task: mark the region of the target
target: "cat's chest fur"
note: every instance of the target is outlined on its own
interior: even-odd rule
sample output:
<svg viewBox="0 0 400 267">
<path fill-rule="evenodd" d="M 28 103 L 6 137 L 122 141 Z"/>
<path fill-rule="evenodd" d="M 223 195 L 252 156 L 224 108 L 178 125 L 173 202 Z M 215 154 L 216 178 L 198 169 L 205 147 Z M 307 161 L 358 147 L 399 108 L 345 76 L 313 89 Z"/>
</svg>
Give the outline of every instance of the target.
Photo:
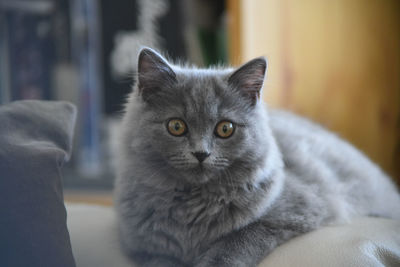
<svg viewBox="0 0 400 267">
<path fill-rule="evenodd" d="M 155 205 L 150 208 L 151 212 L 146 214 L 142 214 L 142 220 L 139 220 L 136 227 L 140 227 L 144 234 L 152 235 L 158 246 L 162 246 L 158 249 L 166 250 L 177 257 L 189 262 L 201 253 L 209 244 L 222 235 L 249 223 L 252 219 L 250 210 L 239 206 L 237 202 L 238 196 L 245 193 L 236 188 L 231 189 L 208 186 L 209 187 L 198 187 L 186 188 L 182 187 L 160 193 L 155 196 L 159 200 L 154 200 Z M 165 197 L 159 198 L 162 193 Z"/>
</svg>

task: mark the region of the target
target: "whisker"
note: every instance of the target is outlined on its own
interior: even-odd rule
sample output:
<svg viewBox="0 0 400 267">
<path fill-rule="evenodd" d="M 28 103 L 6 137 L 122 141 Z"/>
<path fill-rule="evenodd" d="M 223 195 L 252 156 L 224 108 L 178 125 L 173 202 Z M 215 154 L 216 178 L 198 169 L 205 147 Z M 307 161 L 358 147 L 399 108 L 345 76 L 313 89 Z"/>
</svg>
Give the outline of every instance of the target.
<svg viewBox="0 0 400 267">
<path fill-rule="evenodd" d="M 170 159 L 170 162 L 189 162 L 185 159 Z"/>
</svg>

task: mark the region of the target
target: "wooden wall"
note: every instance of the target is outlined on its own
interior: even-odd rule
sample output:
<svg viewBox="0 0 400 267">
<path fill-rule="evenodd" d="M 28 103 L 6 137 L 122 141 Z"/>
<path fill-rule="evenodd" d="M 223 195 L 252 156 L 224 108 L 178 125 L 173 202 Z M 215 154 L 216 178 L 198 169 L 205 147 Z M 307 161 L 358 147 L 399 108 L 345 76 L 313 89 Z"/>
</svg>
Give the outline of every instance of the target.
<svg viewBox="0 0 400 267">
<path fill-rule="evenodd" d="M 230 54 L 231 62 L 236 65 L 263 54 L 269 59 L 268 79 L 263 97 L 270 106 L 288 109 L 313 119 L 336 132 L 362 150 L 398 181 L 400 181 L 400 1 L 395 0 L 227 0 L 231 49 Z"/>
</svg>

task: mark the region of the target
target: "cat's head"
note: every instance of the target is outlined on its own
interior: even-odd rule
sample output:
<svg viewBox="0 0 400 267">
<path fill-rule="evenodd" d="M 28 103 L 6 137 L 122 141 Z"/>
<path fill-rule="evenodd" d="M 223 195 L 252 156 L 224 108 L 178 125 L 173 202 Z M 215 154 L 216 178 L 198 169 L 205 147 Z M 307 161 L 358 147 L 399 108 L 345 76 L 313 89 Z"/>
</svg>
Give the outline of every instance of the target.
<svg viewBox="0 0 400 267">
<path fill-rule="evenodd" d="M 175 175 L 191 183 L 204 183 L 212 180 L 227 179 L 234 183 L 238 179 L 246 179 L 245 175 L 262 167 L 267 152 L 270 133 L 266 119 L 266 115 L 261 103 L 260 96 L 264 81 L 267 64 L 265 59 L 261 57 L 252 60 L 237 69 L 203 69 L 179 67 L 168 63 L 161 55 L 151 49 L 145 48 L 139 54 L 137 83 L 134 93 L 134 98 L 140 108 L 132 129 L 135 133 L 132 137 L 138 145 L 150 166 L 162 166 L 174 171 Z"/>
</svg>

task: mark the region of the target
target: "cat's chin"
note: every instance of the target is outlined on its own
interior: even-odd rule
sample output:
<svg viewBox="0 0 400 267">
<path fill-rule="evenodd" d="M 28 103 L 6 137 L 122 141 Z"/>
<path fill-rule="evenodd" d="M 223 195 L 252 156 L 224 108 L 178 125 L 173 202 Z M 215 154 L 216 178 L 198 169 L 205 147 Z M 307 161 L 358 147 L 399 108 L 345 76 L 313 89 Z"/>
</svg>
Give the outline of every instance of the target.
<svg viewBox="0 0 400 267">
<path fill-rule="evenodd" d="M 213 174 L 215 173 L 215 169 L 213 170 L 211 165 L 207 164 L 201 163 L 203 164 L 192 164 L 194 165 L 187 168 L 188 169 L 182 170 L 186 173 L 185 174 L 184 176 L 186 181 L 193 184 L 201 185 L 199 184 L 205 184 L 212 180 Z"/>
</svg>

